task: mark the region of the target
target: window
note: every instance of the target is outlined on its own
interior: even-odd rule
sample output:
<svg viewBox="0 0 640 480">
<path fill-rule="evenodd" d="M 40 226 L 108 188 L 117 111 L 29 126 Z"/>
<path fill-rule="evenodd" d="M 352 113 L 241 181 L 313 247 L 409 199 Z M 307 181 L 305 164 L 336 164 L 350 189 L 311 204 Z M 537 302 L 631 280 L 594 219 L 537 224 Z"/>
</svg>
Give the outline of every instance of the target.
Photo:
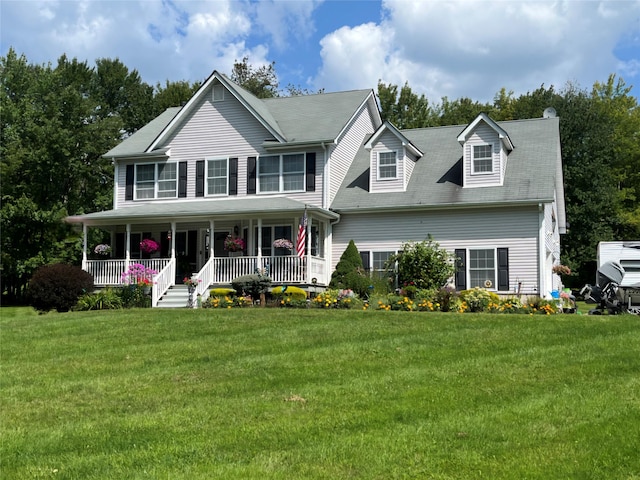
<svg viewBox="0 0 640 480">
<path fill-rule="evenodd" d="M 263 156 L 259 158 L 258 169 L 258 181 L 259 189 L 260 193 L 279 192 L 304 191 L 305 187 L 305 158 L 304 154 L 288 154 L 290 155 Z"/>
<path fill-rule="evenodd" d="M 227 195 L 228 179 L 227 175 L 228 173 L 228 160 L 226 159 L 211 159 L 207 161 L 207 195 Z"/>
<path fill-rule="evenodd" d="M 393 179 L 397 178 L 397 171 L 396 152 L 380 152 L 378 155 L 378 179 Z"/>
<path fill-rule="evenodd" d="M 495 266 L 495 249 L 478 249 L 476 250 L 469 250 L 469 288 L 479 287 L 484 288 L 495 288 L 495 277 L 496 273 Z"/>
<path fill-rule="evenodd" d="M 224 86 L 222 85 L 214 85 L 213 88 L 213 101 L 215 102 L 224 100 Z"/>
<path fill-rule="evenodd" d="M 387 251 L 383 252 L 372 252 L 372 277 L 381 279 L 389 276 L 389 272 L 387 270 L 386 264 L 388 260 L 391 256 L 396 253 L 393 251 Z"/>
<path fill-rule="evenodd" d="M 177 196 L 177 163 L 159 163 L 157 164 L 148 164 L 136 165 L 135 172 L 135 199 L 174 198 Z"/>
<path fill-rule="evenodd" d="M 285 238 L 295 243 L 292 237 L 292 225 L 280 225 L 276 226 L 262 226 L 262 256 L 282 256 L 295 254 L 295 250 L 289 251 L 285 249 L 273 248 L 272 243 L 277 239 Z M 256 255 L 257 253 L 257 241 L 258 229 L 257 226 L 255 230 L 256 248 Z"/>
<path fill-rule="evenodd" d="M 473 173 L 491 173 L 493 170 L 492 145 L 489 144 L 485 145 L 473 145 Z"/>
</svg>

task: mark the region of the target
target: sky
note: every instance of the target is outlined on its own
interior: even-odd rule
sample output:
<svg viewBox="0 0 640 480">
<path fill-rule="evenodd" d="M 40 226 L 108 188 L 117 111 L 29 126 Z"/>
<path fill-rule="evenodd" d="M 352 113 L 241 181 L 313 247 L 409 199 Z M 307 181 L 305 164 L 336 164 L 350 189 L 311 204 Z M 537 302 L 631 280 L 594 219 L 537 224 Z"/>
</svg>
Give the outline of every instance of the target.
<svg viewBox="0 0 640 480">
<path fill-rule="evenodd" d="M 203 81 L 215 70 L 230 75 L 234 62 L 247 57 L 254 68 L 274 61 L 281 90 L 290 84 L 313 92 L 322 89 L 327 92 L 377 87 L 379 81 L 400 86 L 408 83 L 414 93 L 426 96 L 432 103 L 464 97 L 490 103 L 502 87 L 518 96 L 543 86 L 561 90 L 570 82 L 590 91 L 595 81 L 606 82 L 611 73 L 623 78 L 636 97 L 640 95 L 640 0 L 608 1 L 582 0 L 535 1 L 523 0 L 415 0 L 370 0 L 350 1 L 328 0 L 138 0 L 0 0 L 0 53 L 4 57 L 11 47 L 30 63 L 55 65 L 61 54 L 94 65 L 97 58 L 119 58 L 130 70 L 137 70 L 144 81 L 152 85 L 169 81 Z"/>
</svg>

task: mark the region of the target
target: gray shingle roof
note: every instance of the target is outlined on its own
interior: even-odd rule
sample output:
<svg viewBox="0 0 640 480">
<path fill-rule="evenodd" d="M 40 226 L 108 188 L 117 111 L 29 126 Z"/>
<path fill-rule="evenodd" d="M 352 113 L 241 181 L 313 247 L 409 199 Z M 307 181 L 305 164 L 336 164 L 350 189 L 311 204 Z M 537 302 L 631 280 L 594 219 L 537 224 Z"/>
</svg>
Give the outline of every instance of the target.
<svg viewBox="0 0 640 480">
<path fill-rule="evenodd" d="M 338 212 L 361 211 L 372 209 L 421 208 L 440 208 L 463 204 L 467 206 L 474 205 L 545 202 L 553 200 L 554 196 L 557 163 L 560 157 L 559 130 L 559 118 L 539 119 L 497 122 L 509 135 L 515 148 L 508 156 L 504 185 L 492 187 L 462 188 L 462 148 L 456 139 L 464 125 L 408 130 L 401 131 L 425 155 L 417 161 L 405 192 L 368 193 L 370 159 L 368 150 L 360 149 L 331 207 Z"/>
<path fill-rule="evenodd" d="M 116 146 L 104 155 L 106 157 L 115 157 L 139 154 L 144 152 L 177 114 L 181 109 L 181 107 L 173 107 L 168 109 L 146 125 L 141 128 L 132 135 Z"/>
<path fill-rule="evenodd" d="M 245 197 L 188 201 L 152 202 L 106 211 L 67 217 L 66 222 L 71 223 L 78 223 L 83 222 L 89 225 L 111 225 L 116 221 L 134 221 L 138 223 L 154 223 L 173 220 L 177 217 L 207 220 L 211 218 L 218 218 L 227 217 L 235 219 L 246 218 L 254 218 L 272 213 L 280 216 L 286 212 L 296 215 L 302 214 L 306 205 L 302 202 L 285 197 L 252 195 Z M 325 218 L 337 219 L 339 215 L 318 207 L 308 206 L 308 211 Z"/>
</svg>

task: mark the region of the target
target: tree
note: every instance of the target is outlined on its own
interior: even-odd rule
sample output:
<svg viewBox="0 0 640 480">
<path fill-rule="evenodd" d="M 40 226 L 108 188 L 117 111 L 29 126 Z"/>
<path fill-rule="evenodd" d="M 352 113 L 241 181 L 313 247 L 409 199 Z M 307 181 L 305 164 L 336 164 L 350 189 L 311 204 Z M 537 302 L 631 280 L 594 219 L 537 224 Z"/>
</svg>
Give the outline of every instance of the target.
<svg viewBox="0 0 640 480">
<path fill-rule="evenodd" d="M 159 83 L 155 86 L 154 103 L 154 112 L 156 117 L 168 108 L 181 106 L 189 100 L 201 86 L 201 82 L 195 82 L 192 84 L 186 81 L 169 82 L 167 79 L 164 87 Z"/>
<path fill-rule="evenodd" d="M 241 62 L 235 61 L 231 75 L 231 79 L 236 83 L 255 95 L 259 98 L 272 98 L 278 96 L 278 81 L 275 69 L 275 62 L 255 68 L 248 63 L 248 57 L 244 57 Z"/>
<path fill-rule="evenodd" d="M 400 129 L 420 128 L 437 125 L 437 119 L 436 114 L 429 104 L 427 98 L 423 95 L 419 96 L 413 92 L 407 83 L 401 88 L 399 94 L 397 85 L 387 84 L 378 81 L 378 96 L 383 120 L 388 120 Z"/>
</svg>

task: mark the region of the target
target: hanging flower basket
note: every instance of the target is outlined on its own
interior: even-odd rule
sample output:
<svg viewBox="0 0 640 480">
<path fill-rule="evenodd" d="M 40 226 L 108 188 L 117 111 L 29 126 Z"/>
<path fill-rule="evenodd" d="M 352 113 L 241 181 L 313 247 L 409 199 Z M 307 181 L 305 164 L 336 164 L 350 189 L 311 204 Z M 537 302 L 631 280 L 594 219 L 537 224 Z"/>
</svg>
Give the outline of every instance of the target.
<svg viewBox="0 0 640 480">
<path fill-rule="evenodd" d="M 289 240 L 285 238 L 281 238 L 275 240 L 272 245 L 275 248 L 281 248 L 290 250 L 293 249 L 293 243 Z"/>
<path fill-rule="evenodd" d="M 160 247 L 158 243 L 152 239 L 145 239 L 140 242 L 140 247 L 143 252 L 148 254 L 152 254 L 158 251 Z"/>
<path fill-rule="evenodd" d="M 111 251 L 111 247 L 107 244 L 98 244 L 94 249 L 94 253 L 98 255 L 104 256 L 108 256 L 109 255 Z"/>
<path fill-rule="evenodd" d="M 245 241 L 241 238 L 235 237 L 235 238 L 228 234 L 224 242 L 224 250 L 231 252 L 238 252 L 243 251 L 245 247 Z"/>
</svg>

